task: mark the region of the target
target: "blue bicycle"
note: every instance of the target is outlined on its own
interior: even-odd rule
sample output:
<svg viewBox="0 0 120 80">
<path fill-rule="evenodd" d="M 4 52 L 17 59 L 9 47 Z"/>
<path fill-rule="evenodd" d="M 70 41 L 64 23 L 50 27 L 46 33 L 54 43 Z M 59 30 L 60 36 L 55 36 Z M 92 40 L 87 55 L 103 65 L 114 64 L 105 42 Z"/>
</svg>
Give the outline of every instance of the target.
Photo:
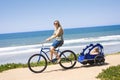
<svg viewBox="0 0 120 80">
<path fill-rule="evenodd" d="M 44 48 L 44 47 L 43 43 L 39 54 L 35 54 L 30 57 L 28 61 L 28 66 L 31 71 L 35 73 L 40 73 L 44 71 L 47 67 L 48 63 L 52 62 L 50 63 L 54 63 L 58 60 L 56 58 L 51 61 L 50 58 L 49 53 L 50 55 L 50 48 Z M 62 51 L 61 53 L 60 48 L 59 46 L 55 51 L 58 53 L 61 59 L 59 63 L 60 66 L 65 69 L 69 69 L 74 67 L 77 61 L 77 59 L 76 55 L 73 51 L 69 50 Z"/>
</svg>

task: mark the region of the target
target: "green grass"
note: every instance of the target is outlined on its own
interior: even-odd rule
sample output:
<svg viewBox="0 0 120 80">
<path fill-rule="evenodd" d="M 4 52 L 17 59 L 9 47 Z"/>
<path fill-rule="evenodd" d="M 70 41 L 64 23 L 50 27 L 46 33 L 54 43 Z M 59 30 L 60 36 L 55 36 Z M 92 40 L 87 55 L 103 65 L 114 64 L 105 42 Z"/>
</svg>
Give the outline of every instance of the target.
<svg viewBox="0 0 120 80">
<path fill-rule="evenodd" d="M 8 64 L 0 65 L 0 72 L 1 72 L 12 69 L 20 68 L 24 68 L 28 67 L 28 66 L 27 62 L 26 64 L 18 63 L 10 63 Z M 35 67 L 39 66 L 43 66 L 44 64 L 44 62 L 39 63 L 41 64 L 31 63 L 31 66 Z M 48 65 L 54 65 L 52 63 L 48 63 Z"/>
<path fill-rule="evenodd" d="M 120 80 L 120 65 L 116 66 L 112 66 L 104 70 L 100 73 L 98 73 L 100 74 L 96 77 L 99 78 L 102 80 Z"/>
<path fill-rule="evenodd" d="M 1 72 L 12 69 L 19 68 L 23 68 L 27 67 L 27 64 L 23 64 L 19 63 L 17 64 L 13 63 L 9 63 L 9 64 L 0 65 L 0 72 Z"/>
</svg>

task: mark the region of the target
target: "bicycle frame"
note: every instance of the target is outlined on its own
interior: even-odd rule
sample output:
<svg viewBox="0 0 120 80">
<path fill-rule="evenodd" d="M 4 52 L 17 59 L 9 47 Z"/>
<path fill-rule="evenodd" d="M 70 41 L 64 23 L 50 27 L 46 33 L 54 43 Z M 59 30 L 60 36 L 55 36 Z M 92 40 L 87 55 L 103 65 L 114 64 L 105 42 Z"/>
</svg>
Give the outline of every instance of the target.
<svg viewBox="0 0 120 80">
<path fill-rule="evenodd" d="M 43 43 L 40 51 L 40 55 L 44 54 L 49 61 L 50 61 L 50 59 L 47 53 L 50 52 L 50 48 L 44 48 L 43 45 Z M 55 51 L 58 53 L 61 53 L 60 48 L 59 46 Z M 40 56 L 39 58 L 38 62 L 40 60 Z M 49 50 L 47 51 L 44 50 Z"/>
<path fill-rule="evenodd" d="M 35 54 L 30 57 L 28 61 L 28 66 L 31 71 L 36 73 L 40 73 L 44 71 L 47 67 L 48 63 L 49 60 L 51 64 L 51 62 L 54 63 L 52 64 L 57 63 L 57 61 L 55 58 L 55 62 L 53 62 L 51 61 L 48 53 L 49 51 L 50 53 L 50 48 L 44 48 L 43 44 L 42 43 L 41 49 L 39 53 L 40 54 Z M 58 48 L 54 50 L 58 53 L 59 53 L 59 55 L 61 59 L 61 60 L 58 64 L 65 69 L 69 69 L 75 66 L 77 60 L 76 56 L 74 52 L 70 50 L 60 51 L 60 47 L 58 47 Z M 70 65 L 63 65 L 65 64 L 62 64 L 66 62 L 69 62 Z M 40 70 L 38 70 L 38 67 L 37 69 L 33 67 L 37 67 L 38 66 L 40 66 Z M 70 60 L 68 56 L 72 56 L 71 55 L 72 53 L 73 57 L 73 58 L 70 57 Z M 67 56 L 68 53 L 69 53 L 71 54 Z M 72 62 L 73 60 L 72 59 L 74 59 L 74 62 Z M 42 68 L 41 66 L 42 63 Z"/>
</svg>

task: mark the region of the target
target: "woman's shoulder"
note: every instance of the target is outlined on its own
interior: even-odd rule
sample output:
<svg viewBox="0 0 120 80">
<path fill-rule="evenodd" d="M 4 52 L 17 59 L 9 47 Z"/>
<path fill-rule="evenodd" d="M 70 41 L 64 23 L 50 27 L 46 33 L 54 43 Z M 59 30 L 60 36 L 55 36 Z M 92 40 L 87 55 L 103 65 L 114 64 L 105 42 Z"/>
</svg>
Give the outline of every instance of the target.
<svg viewBox="0 0 120 80">
<path fill-rule="evenodd" d="M 57 31 L 62 30 L 63 30 L 62 27 L 59 27 L 57 30 Z"/>
</svg>

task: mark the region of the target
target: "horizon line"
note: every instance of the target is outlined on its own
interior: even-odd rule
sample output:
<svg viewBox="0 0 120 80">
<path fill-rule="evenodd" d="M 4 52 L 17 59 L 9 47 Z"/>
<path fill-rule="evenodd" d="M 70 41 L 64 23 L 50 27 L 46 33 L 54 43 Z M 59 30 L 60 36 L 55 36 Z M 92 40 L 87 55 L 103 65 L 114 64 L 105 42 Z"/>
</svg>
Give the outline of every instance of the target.
<svg viewBox="0 0 120 80">
<path fill-rule="evenodd" d="M 4 33 L 0 33 L 0 35 L 12 34 L 23 33 L 38 32 L 41 31 L 50 31 L 55 29 L 44 29 L 46 30 L 42 29 L 44 30 L 35 30 L 31 31 L 33 30 L 29 31 L 22 31 L 14 32 L 10 32 L 6 33 L 8 32 Z M 114 24 L 110 25 L 105 25 L 93 26 L 85 26 L 77 27 L 65 28 L 63 29 L 69 29 L 82 28 L 88 28 L 99 27 L 112 26 L 119 26 L 120 24 Z"/>
</svg>

